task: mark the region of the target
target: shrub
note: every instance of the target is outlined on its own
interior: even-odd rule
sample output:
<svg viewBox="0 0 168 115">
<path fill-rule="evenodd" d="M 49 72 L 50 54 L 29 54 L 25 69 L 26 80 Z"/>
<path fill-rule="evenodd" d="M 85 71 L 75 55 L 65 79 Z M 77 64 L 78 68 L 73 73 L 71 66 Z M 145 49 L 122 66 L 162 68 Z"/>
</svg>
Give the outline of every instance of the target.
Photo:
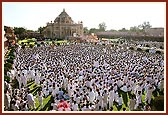
<svg viewBox="0 0 168 115">
<path fill-rule="evenodd" d="M 163 46 L 160 46 L 160 49 L 164 49 Z"/>
<path fill-rule="evenodd" d="M 57 43 L 58 47 L 60 44 L 61 43 Z"/>
<path fill-rule="evenodd" d="M 157 50 L 156 53 L 158 54 L 162 54 L 160 53 L 162 52 Z"/>
<path fill-rule="evenodd" d="M 137 48 L 137 51 L 142 51 L 142 49 L 141 48 Z"/>
<path fill-rule="evenodd" d="M 10 77 L 6 75 L 4 75 L 4 80 L 9 83 L 10 81 Z"/>
<path fill-rule="evenodd" d="M 12 69 L 12 64 L 8 62 L 4 64 L 4 67 L 7 67 L 8 69 Z"/>
<path fill-rule="evenodd" d="M 25 47 L 25 45 L 24 45 L 20 48 L 24 49 Z"/>
<path fill-rule="evenodd" d="M 132 47 L 129 48 L 130 50 L 134 50 L 134 48 Z"/>
<path fill-rule="evenodd" d="M 15 77 L 12 81 L 12 87 L 15 89 L 19 88 L 19 83 L 17 79 Z"/>
<path fill-rule="evenodd" d="M 41 42 L 42 45 L 44 45 L 44 42 Z"/>
<path fill-rule="evenodd" d="M 144 50 L 147 52 L 149 52 L 149 49 Z"/>
<path fill-rule="evenodd" d="M 27 40 L 28 45 L 30 42 L 34 42 L 34 40 L 32 39 L 28 39 L 30 40 Z"/>
<path fill-rule="evenodd" d="M 7 62 L 13 64 L 13 59 L 8 59 Z"/>
<path fill-rule="evenodd" d="M 9 68 L 8 67 L 4 67 L 4 74 L 7 75 L 7 73 L 9 70 Z"/>
<path fill-rule="evenodd" d="M 40 47 L 40 44 L 37 44 L 37 47 Z"/>
<path fill-rule="evenodd" d="M 146 47 L 150 47 L 147 43 Z"/>
<path fill-rule="evenodd" d="M 30 44 L 29 47 L 32 48 L 35 46 L 32 44 Z"/>
<path fill-rule="evenodd" d="M 155 97 L 154 101 L 153 99 L 153 104 L 152 104 L 154 107 L 156 111 L 164 111 L 164 96 L 162 94 L 161 96 Z"/>
</svg>

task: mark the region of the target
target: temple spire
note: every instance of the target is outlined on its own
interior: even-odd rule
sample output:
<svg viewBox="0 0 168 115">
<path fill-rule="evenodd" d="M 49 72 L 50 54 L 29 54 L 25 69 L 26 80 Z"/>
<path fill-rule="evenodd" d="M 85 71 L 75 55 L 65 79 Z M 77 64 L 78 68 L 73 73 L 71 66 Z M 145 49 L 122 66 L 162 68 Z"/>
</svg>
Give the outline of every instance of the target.
<svg viewBox="0 0 168 115">
<path fill-rule="evenodd" d="M 65 8 L 63 8 L 63 12 L 65 12 Z"/>
</svg>

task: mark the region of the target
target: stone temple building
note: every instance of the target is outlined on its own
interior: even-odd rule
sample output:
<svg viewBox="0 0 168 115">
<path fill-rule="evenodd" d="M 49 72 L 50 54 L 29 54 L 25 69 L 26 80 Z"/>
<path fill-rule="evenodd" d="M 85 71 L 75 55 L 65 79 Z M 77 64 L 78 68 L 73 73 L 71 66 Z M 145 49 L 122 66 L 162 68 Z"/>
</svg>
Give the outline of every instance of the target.
<svg viewBox="0 0 168 115">
<path fill-rule="evenodd" d="M 58 17 L 57 16 L 53 23 L 52 20 L 49 24 L 48 22 L 47 25 L 44 31 L 43 32 L 45 38 L 49 38 L 56 39 L 54 38 L 68 39 L 70 37 L 78 37 L 83 35 L 83 23 L 82 21 L 77 23 L 74 23 L 74 22 L 70 16 L 69 16 L 65 10 L 64 8 L 63 10 Z"/>
</svg>

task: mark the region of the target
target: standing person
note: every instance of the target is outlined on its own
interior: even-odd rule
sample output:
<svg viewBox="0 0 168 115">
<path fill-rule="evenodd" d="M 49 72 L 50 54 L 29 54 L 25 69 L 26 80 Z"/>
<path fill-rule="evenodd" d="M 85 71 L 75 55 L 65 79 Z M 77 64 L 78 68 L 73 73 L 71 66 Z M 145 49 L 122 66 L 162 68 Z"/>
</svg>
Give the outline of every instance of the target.
<svg viewBox="0 0 168 115">
<path fill-rule="evenodd" d="M 39 91 L 38 94 L 38 100 L 42 109 L 43 106 L 43 95 L 42 91 Z"/>
<path fill-rule="evenodd" d="M 103 109 L 106 110 L 107 110 L 107 105 L 108 95 L 107 90 L 104 90 L 103 97 Z"/>
<path fill-rule="evenodd" d="M 109 110 L 112 106 L 113 107 L 114 96 L 114 94 L 115 96 L 114 91 L 112 87 L 109 91 Z"/>
<path fill-rule="evenodd" d="M 141 106 L 142 100 L 142 95 L 141 91 L 138 91 L 137 95 L 136 93 L 136 103 L 135 108 L 137 108 L 140 104 Z"/>
<path fill-rule="evenodd" d="M 90 87 L 89 98 L 90 103 L 94 103 L 93 102 L 95 99 L 95 93 L 94 92 Z"/>
<path fill-rule="evenodd" d="M 25 73 L 22 73 L 21 80 L 23 84 L 24 87 L 26 87 L 27 83 L 27 79 Z"/>
<path fill-rule="evenodd" d="M 102 109 L 103 107 L 103 98 L 101 94 L 99 93 L 101 92 L 98 92 L 97 101 L 98 99 L 97 103 L 98 109 Z"/>
<path fill-rule="evenodd" d="M 119 95 L 118 102 L 118 109 L 119 111 L 122 107 L 122 99 L 121 95 Z"/>
<path fill-rule="evenodd" d="M 4 106 L 5 106 L 4 110 L 10 110 L 10 106 L 11 98 L 9 94 L 8 90 L 5 90 L 4 95 L 5 93 L 4 98 Z"/>
<path fill-rule="evenodd" d="M 155 90 L 155 87 L 150 86 L 147 90 L 145 101 L 149 104 L 151 103 L 152 92 Z"/>
<path fill-rule="evenodd" d="M 131 96 L 129 106 L 129 110 L 132 111 L 133 111 L 135 107 L 136 101 L 134 98 L 134 96 Z"/>
<path fill-rule="evenodd" d="M 32 93 L 30 93 L 29 89 L 28 92 L 27 99 L 28 103 L 28 106 L 30 110 L 32 106 L 34 110 L 36 108 L 35 105 L 35 101 L 33 96 Z"/>
<path fill-rule="evenodd" d="M 78 111 L 78 105 L 75 100 L 72 104 L 72 110 L 74 111 Z"/>
</svg>

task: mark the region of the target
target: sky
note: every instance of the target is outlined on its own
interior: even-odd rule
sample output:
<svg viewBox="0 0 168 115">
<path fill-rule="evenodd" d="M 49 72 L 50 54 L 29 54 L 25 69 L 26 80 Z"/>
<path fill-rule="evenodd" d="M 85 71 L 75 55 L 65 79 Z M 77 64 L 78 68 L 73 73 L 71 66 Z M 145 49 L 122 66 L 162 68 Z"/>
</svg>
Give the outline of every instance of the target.
<svg viewBox="0 0 168 115">
<path fill-rule="evenodd" d="M 130 27 L 137 26 L 141 24 L 145 21 L 149 21 L 153 28 L 154 27 L 165 27 L 166 23 L 166 2 L 147 2 L 143 3 L 133 2 L 126 3 L 118 2 L 106 2 L 102 3 L 96 2 L 92 3 L 90 2 L 88 3 L 76 2 L 71 3 L 65 2 L 31 2 L 28 3 L 24 2 L 3 2 L 2 5 L 2 15 L 3 25 L 13 27 L 23 27 L 30 30 L 36 30 L 41 26 L 46 26 L 46 23 L 49 22 L 54 21 L 57 16 L 65 9 L 65 10 L 71 17 L 74 22 L 78 23 L 78 21 L 82 21 L 84 27 L 88 27 L 88 29 L 93 28 L 98 28 L 99 23 L 105 22 L 106 26 L 107 26 L 106 30 L 114 29 L 117 30 L 124 28 L 129 29 Z"/>
</svg>

